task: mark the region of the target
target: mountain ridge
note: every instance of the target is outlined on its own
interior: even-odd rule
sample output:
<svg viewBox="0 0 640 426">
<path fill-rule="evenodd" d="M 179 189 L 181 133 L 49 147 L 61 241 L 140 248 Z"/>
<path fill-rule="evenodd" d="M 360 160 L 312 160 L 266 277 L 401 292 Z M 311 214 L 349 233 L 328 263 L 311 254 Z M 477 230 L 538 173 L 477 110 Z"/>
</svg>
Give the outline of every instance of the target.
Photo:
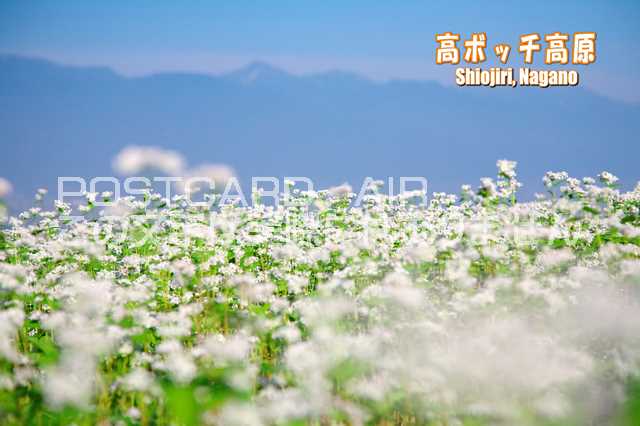
<svg viewBox="0 0 640 426">
<path fill-rule="evenodd" d="M 365 176 L 426 176 L 435 190 L 456 191 L 462 183 L 476 184 L 480 176 L 495 175 L 495 160 L 502 158 L 518 159 L 526 193 L 541 189 L 539 182 L 546 169 L 566 169 L 577 178 L 609 169 L 631 185 L 640 177 L 632 159 L 640 157 L 640 149 L 633 139 L 640 129 L 640 106 L 615 101 L 582 88 L 518 89 L 485 89 L 448 87 L 428 80 L 392 80 L 379 83 L 349 72 L 333 71 L 297 76 L 259 61 L 229 73 L 216 75 L 193 73 L 162 73 L 128 78 L 106 67 L 77 67 L 13 55 L 0 55 L 0 134 L 5 155 L 0 156 L 0 173 L 15 183 L 18 194 L 31 194 L 39 185 L 54 188 L 56 175 L 110 176 L 110 159 L 127 144 L 156 145 L 182 151 L 193 166 L 203 162 L 229 163 L 245 181 L 252 176 L 288 176 L 307 175 L 323 187 L 349 181 L 357 186 Z"/>
</svg>

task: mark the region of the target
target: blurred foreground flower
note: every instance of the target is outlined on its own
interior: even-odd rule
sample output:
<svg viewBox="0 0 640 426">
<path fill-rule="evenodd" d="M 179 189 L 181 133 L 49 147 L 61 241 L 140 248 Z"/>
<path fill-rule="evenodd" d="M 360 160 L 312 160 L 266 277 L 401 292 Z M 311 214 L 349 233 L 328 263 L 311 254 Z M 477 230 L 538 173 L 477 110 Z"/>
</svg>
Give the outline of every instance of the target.
<svg viewBox="0 0 640 426">
<path fill-rule="evenodd" d="M 229 166 L 222 164 L 203 164 L 185 172 L 183 181 L 177 182 L 178 190 L 184 193 L 195 193 L 200 191 L 213 192 L 223 192 L 227 184 L 235 175 L 234 170 Z"/>
<path fill-rule="evenodd" d="M 170 175 L 178 175 L 184 170 L 186 163 L 183 156 L 175 151 L 152 146 L 137 146 L 133 145 L 125 148 L 117 154 L 113 162 L 113 167 L 115 171 L 124 175 L 131 175 L 145 171 L 152 170 L 156 170 L 161 171 Z"/>
<path fill-rule="evenodd" d="M 0 177 L 0 198 L 4 198 L 5 197 L 11 193 L 13 188 L 11 184 L 7 179 Z"/>
</svg>

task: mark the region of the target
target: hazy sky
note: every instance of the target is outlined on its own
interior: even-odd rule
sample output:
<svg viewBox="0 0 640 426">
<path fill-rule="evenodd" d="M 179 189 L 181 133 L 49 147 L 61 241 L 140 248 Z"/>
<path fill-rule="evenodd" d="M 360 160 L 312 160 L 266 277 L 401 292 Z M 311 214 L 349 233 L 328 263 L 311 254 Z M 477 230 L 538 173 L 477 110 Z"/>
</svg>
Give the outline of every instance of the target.
<svg viewBox="0 0 640 426">
<path fill-rule="evenodd" d="M 505 1 L 407 1 L 399 2 L 364 0 L 284 1 L 161 1 L 51 1 L 3 0 L 0 4 L 0 51 L 45 57 L 69 64 L 107 65 L 123 73 L 134 75 L 173 70 L 219 73 L 239 67 L 253 60 L 263 60 L 297 73 L 339 69 L 354 71 L 375 79 L 403 78 L 434 79 L 446 84 L 453 84 L 453 71 L 450 66 L 436 66 L 434 62 L 435 34 L 447 31 L 459 32 L 465 39 L 472 32 L 487 32 L 489 46 L 499 42 L 509 43 L 515 51 L 520 34 L 528 33 L 594 31 L 598 32 L 596 64 L 574 67 L 581 71 L 582 84 L 608 96 L 635 102 L 640 102 L 640 1 L 547 1 L 527 2 Z M 508 65 L 521 66 L 521 55 L 513 51 Z M 534 62 L 534 66 L 543 64 L 541 54 Z"/>
</svg>

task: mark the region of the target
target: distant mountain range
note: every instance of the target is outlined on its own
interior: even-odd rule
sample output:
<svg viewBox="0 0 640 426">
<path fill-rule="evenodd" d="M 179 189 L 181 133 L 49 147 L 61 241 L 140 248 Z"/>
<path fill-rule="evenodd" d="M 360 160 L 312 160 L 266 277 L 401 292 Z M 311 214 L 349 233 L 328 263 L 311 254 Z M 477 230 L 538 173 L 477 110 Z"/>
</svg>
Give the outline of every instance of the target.
<svg viewBox="0 0 640 426">
<path fill-rule="evenodd" d="M 339 71 L 298 77 L 263 63 L 254 63 L 229 74 L 216 76 L 185 73 L 167 73 L 127 79 L 106 68 L 65 66 L 38 59 L 8 55 L 0 56 L 0 174 L 13 182 L 17 189 L 16 202 L 30 197 L 35 189 L 43 185 L 55 190 L 56 176 L 91 176 L 112 174 L 110 161 L 124 145 L 154 145 L 180 150 L 193 165 L 204 162 L 229 163 L 246 182 L 253 176 L 308 176 L 324 187 L 348 181 L 359 185 L 365 176 L 426 176 L 433 190 L 457 191 L 461 183 L 476 184 L 481 176 L 495 176 L 495 160 L 505 158 L 519 161 L 519 173 L 528 194 L 541 189 L 540 178 L 546 170 L 566 170 L 575 176 L 594 175 L 605 168 L 621 177 L 630 188 L 640 177 L 640 107 L 605 98 L 581 88 L 507 88 L 485 89 L 444 87 L 432 81 L 405 81 L 373 82 L 356 75 Z"/>
</svg>

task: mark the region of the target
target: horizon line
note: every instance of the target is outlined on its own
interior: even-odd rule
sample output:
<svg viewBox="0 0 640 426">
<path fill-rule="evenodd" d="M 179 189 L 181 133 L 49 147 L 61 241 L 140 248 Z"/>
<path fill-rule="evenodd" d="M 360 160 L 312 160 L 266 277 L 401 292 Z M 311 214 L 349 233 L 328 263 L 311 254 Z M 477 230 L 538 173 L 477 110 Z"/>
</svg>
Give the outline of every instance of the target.
<svg viewBox="0 0 640 426">
<path fill-rule="evenodd" d="M 375 78 L 360 71 L 340 68 L 329 68 L 325 70 L 296 72 L 267 60 L 259 58 L 248 60 L 236 67 L 218 71 L 183 68 L 173 69 L 164 69 L 145 72 L 125 72 L 119 67 L 110 64 L 70 62 L 38 54 L 29 54 L 0 50 L 0 57 L 13 57 L 26 60 L 47 62 L 56 66 L 80 69 L 105 69 L 123 78 L 132 79 L 150 77 L 160 75 L 192 75 L 216 77 L 222 77 L 242 71 L 257 65 L 262 65 L 292 77 L 312 77 L 330 74 L 340 74 L 349 75 L 374 84 L 382 84 L 390 82 L 409 82 L 434 83 L 444 87 L 455 87 L 454 84 L 446 84 L 434 78 L 411 78 L 403 77 Z"/>
</svg>

